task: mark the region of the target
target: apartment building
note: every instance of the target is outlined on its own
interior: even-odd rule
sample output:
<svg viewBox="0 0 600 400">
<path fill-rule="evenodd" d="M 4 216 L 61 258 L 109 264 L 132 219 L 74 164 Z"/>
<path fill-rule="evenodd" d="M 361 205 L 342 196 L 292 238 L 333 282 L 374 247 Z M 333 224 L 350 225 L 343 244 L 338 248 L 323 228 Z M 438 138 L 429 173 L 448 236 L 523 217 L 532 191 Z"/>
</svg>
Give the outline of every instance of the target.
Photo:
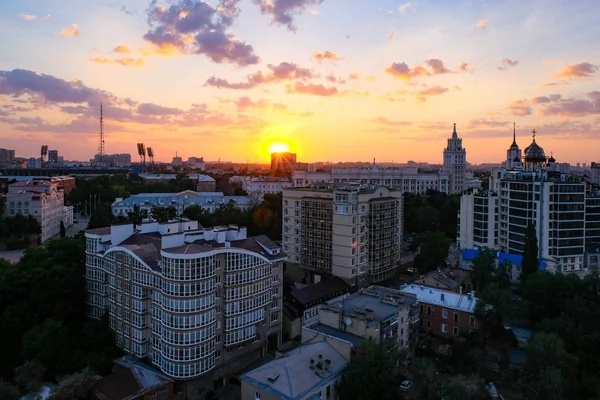
<svg viewBox="0 0 600 400">
<path fill-rule="evenodd" d="M 268 176 L 253 177 L 247 176 L 234 176 L 229 179 L 230 184 L 237 186 L 249 193 L 275 194 L 282 192 L 284 188 L 293 186 L 292 181 L 288 179 L 280 177 Z"/>
<path fill-rule="evenodd" d="M 398 290 L 379 286 L 370 286 L 346 297 L 338 298 L 323 304 L 319 308 L 318 321 L 311 325 L 303 327 L 302 339 L 303 343 L 322 341 L 329 341 L 343 356 L 350 358 L 354 348 L 364 340 L 371 340 L 393 348 L 412 351 L 417 340 L 419 313 L 417 298 L 414 294 L 404 293 Z"/>
<path fill-rule="evenodd" d="M 6 203 L 5 212 L 5 217 L 14 217 L 17 215 L 22 215 L 26 216 L 31 215 L 36 218 L 42 228 L 41 241 L 44 242 L 60 233 L 60 229 L 61 221 L 67 228 L 73 224 L 73 207 L 64 205 L 64 191 L 58 181 L 46 180 L 24 180 L 9 185 Z"/>
<path fill-rule="evenodd" d="M 590 167 L 590 171 L 589 180 L 592 184 L 600 186 L 600 163 L 594 162 L 592 162 Z"/>
<path fill-rule="evenodd" d="M 331 183 L 349 182 L 386 187 L 404 193 L 424 194 L 429 190 L 434 190 L 449 194 L 457 194 L 469 188 L 478 188 L 480 184 L 471 173 L 466 172 L 466 151 L 456 130 L 456 123 L 452 135 L 443 151 L 443 165 L 441 170 L 436 172 L 419 172 L 418 168 L 380 168 L 374 162 L 372 168 L 333 168 L 330 172 L 302 171 L 295 171 L 292 176 L 294 186 L 303 187 L 322 182 Z"/>
<path fill-rule="evenodd" d="M 505 165 L 511 164 L 511 168 L 501 168 L 493 171 L 488 191 L 462 195 L 459 220 L 458 242 L 462 248 L 486 247 L 517 255 L 523 254 L 527 225 L 531 223 L 536 229 L 540 259 L 548 263 L 549 270 L 578 271 L 585 267 L 585 244 L 600 242 L 600 191 L 586 184 L 582 179 L 561 172 L 553 156 L 546 157 L 544 150 L 536 142 L 534 129 L 532 143 L 524 151 L 523 161 L 516 162 L 517 156 L 511 160 L 507 159 Z M 516 146 L 516 138 L 508 151 L 510 157 L 521 151 Z"/>
<path fill-rule="evenodd" d="M 477 302 L 474 291 L 467 294 L 457 293 L 440 289 L 418 285 L 411 284 L 409 285 L 404 285 L 399 289 L 402 293 L 415 295 L 419 305 L 420 319 L 420 328 L 437 336 L 450 337 L 463 336 L 468 334 L 481 328 L 481 323 L 474 314 L 474 310 Z"/>
<path fill-rule="evenodd" d="M 318 282 L 324 276 L 337 276 L 348 282 L 362 286 L 369 282 L 376 283 L 394 277 L 401 254 L 403 210 L 401 192 L 381 187 L 368 187 L 353 183 L 340 183 L 338 184 L 323 184 L 302 188 L 285 188 L 283 192 L 283 249 L 289 256 L 288 268 L 302 271 L 308 277 L 310 282 Z"/>
<path fill-rule="evenodd" d="M 275 347 L 281 346 L 283 262 L 286 258 L 279 247 L 265 236 L 246 237 L 246 228 L 233 226 L 202 229 L 197 222 L 185 220 L 161 224 L 155 222 L 138 225 L 135 230 L 132 224 L 95 229 L 86 231 L 86 271 L 88 315 L 92 318 L 101 318 L 108 310 L 110 326 L 114 331 L 117 345 L 126 352 L 149 361 L 165 374 L 176 381 L 175 388 L 181 399 L 201 399 L 223 380 L 264 356 L 269 344 Z"/>
</svg>

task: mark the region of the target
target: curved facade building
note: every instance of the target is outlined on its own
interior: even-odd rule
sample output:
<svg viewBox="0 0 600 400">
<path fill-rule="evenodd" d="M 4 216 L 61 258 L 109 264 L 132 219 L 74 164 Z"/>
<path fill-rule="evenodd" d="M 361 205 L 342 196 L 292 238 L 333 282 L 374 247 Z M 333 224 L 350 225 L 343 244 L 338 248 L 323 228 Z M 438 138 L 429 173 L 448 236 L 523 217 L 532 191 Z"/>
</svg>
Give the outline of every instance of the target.
<svg viewBox="0 0 600 400">
<path fill-rule="evenodd" d="M 179 381 L 175 389 L 189 399 L 201 398 L 212 389 L 215 382 L 241 370 L 264 355 L 268 343 L 278 347 L 281 342 L 281 301 L 284 255 L 278 246 L 264 236 L 246 238 L 246 229 L 235 226 L 201 229 L 196 222 L 185 221 L 166 224 L 148 223 L 134 229 L 132 224 L 86 231 L 87 259 L 88 316 L 98 319 L 108 310 L 111 329 L 115 330 L 117 343 L 122 349 L 141 358 L 146 358 L 167 375 Z"/>
</svg>

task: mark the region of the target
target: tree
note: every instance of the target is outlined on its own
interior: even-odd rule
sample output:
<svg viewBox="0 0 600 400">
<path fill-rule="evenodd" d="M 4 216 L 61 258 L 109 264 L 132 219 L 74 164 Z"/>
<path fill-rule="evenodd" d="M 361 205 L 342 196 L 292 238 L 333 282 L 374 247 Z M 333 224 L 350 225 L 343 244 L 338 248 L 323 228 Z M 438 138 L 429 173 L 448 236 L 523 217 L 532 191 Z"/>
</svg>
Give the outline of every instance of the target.
<svg viewBox="0 0 600 400">
<path fill-rule="evenodd" d="M 471 282 L 478 292 L 486 288 L 492 281 L 496 264 L 496 255 L 493 250 L 486 248 L 480 248 L 473 261 L 472 269 L 470 274 Z"/>
<path fill-rule="evenodd" d="M 60 224 L 60 237 L 63 238 L 66 236 L 66 229 L 63 221 L 61 219 Z"/>
<path fill-rule="evenodd" d="M 92 212 L 89 223 L 88 224 L 87 229 L 94 229 L 99 228 L 106 227 L 110 226 L 114 218 L 114 217 L 110 208 L 110 205 L 103 203 Z"/>
<path fill-rule="evenodd" d="M 19 400 L 21 396 L 20 395 L 19 390 L 13 385 L 7 382 L 2 379 L 0 379 L 0 399 L 5 400 Z"/>
<path fill-rule="evenodd" d="M 176 218 L 177 216 L 177 209 L 173 206 L 169 206 L 165 207 L 161 206 L 154 206 L 151 211 L 151 215 L 153 219 L 160 223 L 166 223 Z"/>
<path fill-rule="evenodd" d="M 15 377 L 14 379 L 21 392 L 25 394 L 36 392 L 39 390 L 42 385 L 46 370 L 42 363 L 36 360 L 29 360 L 23 365 L 19 367 L 15 370 Z"/>
<path fill-rule="evenodd" d="M 414 260 L 414 267 L 418 269 L 419 273 L 424 274 L 430 271 L 446 267 L 447 263 L 446 262 L 451 241 L 442 233 L 426 232 L 420 234 L 415 238 L 419 249 L 419 253 Z"/>
<path fill-rule="evenodd" d="M 378 343 L 369 340 L 360 344 L 346 369 L 343 377 L 338 389 L 338 395 L 341 400 L 388 400 L 397 399 L 397 393 L 399 381 L 396 371 L 398 363 L 402 357 L 401 353 L 394 350 L 387 351 L 386 348 Z"/>
<path fill-rule="evenodd" d="M 137 226 L 142 224 L 144 219 L 148 218 L 148 213 L 146 209 L 141 209 L 137 204 L 133 206 L 133 210 L 132 212 L 128 212 L 128 218 L 131 223 L 133 223 L 135 229 Z"/>
<path fill-rule="evenodd" d="M 439 232 L 439 213 L 437 209 L 430 205 L 426 205 L 419 208 L 417 212 L 418 214 L 418 223 L 417 232 L 428 232 L 426 231 L 435 232 Z"/>
<path fill-rule="evenodd" d="M 521 280 L 524 281 L 530 275 L 537 272 L 539 268 L 538 249 L 538 244 L 536 230 L 534 224 L 530 222 L 526 229 L 523 257 L 522 261 L 522 265 Z"/>
<path fill-rule="evenodd" d="M 55 392 L 50 396 L 48 400 L 87 400 L 93 384 L 94 380 L 92 372 L 86 369 L 74 374 L 61 383 Z"/>
<path fill-rule="evenodd" d="M 26 359 L 36 359 L 40 361 L 45 365 L 56 365 L 56 371 L 49 371 L 54 372 L 62 371 L 64 366 L 63 363 L 72 351 L 71 342 L 68 329 L 64 326 L 62 322 L 51 319 L 47 319 L 41 324 L 34 327 L 25 334 L 23 338 L 23 354 Z"/>
</svg>

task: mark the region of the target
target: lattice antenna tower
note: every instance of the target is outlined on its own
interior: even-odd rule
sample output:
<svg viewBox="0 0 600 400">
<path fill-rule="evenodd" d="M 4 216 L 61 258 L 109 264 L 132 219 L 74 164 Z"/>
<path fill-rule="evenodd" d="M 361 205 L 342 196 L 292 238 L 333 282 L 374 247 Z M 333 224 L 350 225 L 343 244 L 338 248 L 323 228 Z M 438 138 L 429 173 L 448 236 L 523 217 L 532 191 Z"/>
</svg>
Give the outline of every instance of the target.
<svg viewBox="0 0 600 400">
<path fill-rule="evenodd" d="M 99 121 L 100 125 L 100 129 L 99 136 L 100 134 L 98 149 L 99 159 L 100 163 L 102 163 L 105 152 L 105 144 L 103 128 L 103 105 L 101 101 L 100 113 L 100 117 Z"/>
</svg>

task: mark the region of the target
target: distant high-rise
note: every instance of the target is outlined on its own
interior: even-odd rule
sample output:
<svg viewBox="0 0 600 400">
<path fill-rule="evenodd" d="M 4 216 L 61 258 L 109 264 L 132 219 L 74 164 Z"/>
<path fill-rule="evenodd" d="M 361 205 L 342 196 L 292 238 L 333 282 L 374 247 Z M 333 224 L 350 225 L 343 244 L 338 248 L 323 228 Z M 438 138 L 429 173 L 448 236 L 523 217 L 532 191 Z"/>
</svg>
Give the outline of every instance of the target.
<svg viewBox="0 0 600 400">
<path fill-rule="evenodd" d="M 51 163 L 58 163 L 59 161 L 58 151 L 56 150 L 49 150 L 48 153 L 48 162 Z"/>
<path fill-rule="evenodd" d="M 15 160 L 15 150 L 12 150 L 0 148 L 0 165 L 6 165 L 14 162 Z"/>
<path fill-rule="evenodd" d="M 297 161 L 297 156 L 295 153 L 285 152 L 275 152 L 271 154 L 271 173 L 273 174 L 292 171 L 294 165 Z"/>
<path fill-rule="evenodd" d="M 456 124 L 454 124 L 454 128 L 451 139 L 449 137 L 447 146 L 444 151 L 443 171 L 450 174 L 450 187 L 449 189 L 450 193 L 461 193 L 465 187 L 466 163 L 466 150 L 462 145 L 462 138 L 459 138 L 456 129 Z"/>
</svg>

